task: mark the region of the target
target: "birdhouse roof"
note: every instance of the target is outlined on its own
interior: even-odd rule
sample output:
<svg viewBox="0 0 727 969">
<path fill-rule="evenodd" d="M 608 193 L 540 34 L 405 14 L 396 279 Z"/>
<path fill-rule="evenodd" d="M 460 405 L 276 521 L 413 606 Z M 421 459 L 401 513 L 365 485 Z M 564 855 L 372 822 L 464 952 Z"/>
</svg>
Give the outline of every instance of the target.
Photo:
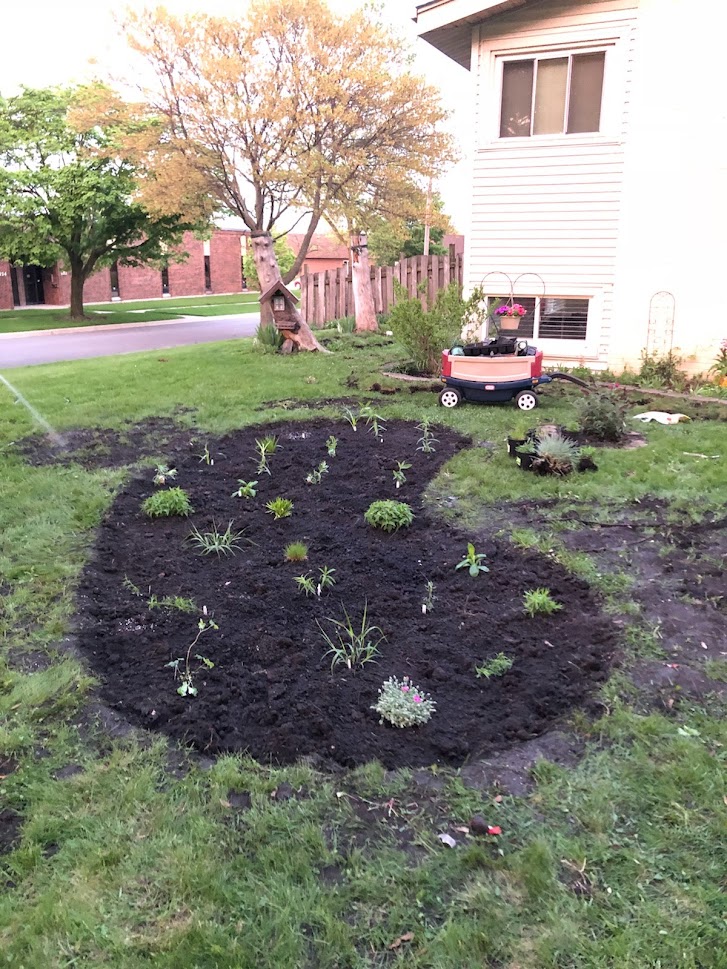
<svg viewBox="0 0 727 969">
<path fill-rule="evenodd" d="M 276 295 L 281 294 L 296 305 L 300 300 L 285 286 L 286 285 L 279 280 L 261 294 L 260 299 L 261 304 L 270 300 Z"/>
</svg>

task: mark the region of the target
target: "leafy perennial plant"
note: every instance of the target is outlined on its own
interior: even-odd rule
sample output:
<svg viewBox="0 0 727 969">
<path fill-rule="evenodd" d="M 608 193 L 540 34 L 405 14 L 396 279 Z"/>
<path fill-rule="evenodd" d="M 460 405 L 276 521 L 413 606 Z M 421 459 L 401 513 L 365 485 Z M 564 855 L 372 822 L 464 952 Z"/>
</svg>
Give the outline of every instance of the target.
<svg viewBox="0 0 727 969">
<path fill-rule="evenodd" d="M 163 517 L 178 516 L 187 517 L 194 511 L 187 493 L 183 488 L 175 487 L 156 492 L 145 500 L 142 504 L 142 510 L 148 517 Z"/>
<path fill-rule="evenodd" d="M 380 716 L 382 722 L 387 721 L 396 727 L 418 726 L 428 722 L 435 710 L 435 703 L 428 694 L 414 685 L 408 677 L 404 677 L 401 681 L 392 675 L 379 689 L 379 700 L 372 707 Z"/>
<path fill-rule="evenodd" d="M 414 517 L 410 507 L 407 503 L 390 500 L 379 500 L 372 503 L 364 514 L 365 521 L 373 527 L 389 532 L 396 531 L 400 528 L 410 526 Z"/>
</svg>

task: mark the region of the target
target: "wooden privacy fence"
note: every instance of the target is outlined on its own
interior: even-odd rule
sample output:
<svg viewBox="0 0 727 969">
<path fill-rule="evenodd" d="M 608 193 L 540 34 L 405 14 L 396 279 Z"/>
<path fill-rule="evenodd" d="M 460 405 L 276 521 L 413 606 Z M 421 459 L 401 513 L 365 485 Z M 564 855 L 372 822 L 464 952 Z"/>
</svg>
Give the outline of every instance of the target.
<svg viewBox="0 0 727 969">
<path fill-rule="evenodd" d="M 371 267 L 372 288 L 376 313 L 386 313 L 396 301 L 394 280 L 400 283 L 410 297 L 418 296 L 420 284 L 426 283 L 423 298 L 433 301 L 440 290 L 445 289 L 454 281 L 462 287 L 463 279 L 462 255 L 452 252 L 443 256 L 418 256 L 402 259 L 392 267 Z M 301 276 L 301 311 L 304 321 L 310 325 L 320 327 L 331 321 L 354 315 L 352 280 L 349 266 Z"/>
</svg>

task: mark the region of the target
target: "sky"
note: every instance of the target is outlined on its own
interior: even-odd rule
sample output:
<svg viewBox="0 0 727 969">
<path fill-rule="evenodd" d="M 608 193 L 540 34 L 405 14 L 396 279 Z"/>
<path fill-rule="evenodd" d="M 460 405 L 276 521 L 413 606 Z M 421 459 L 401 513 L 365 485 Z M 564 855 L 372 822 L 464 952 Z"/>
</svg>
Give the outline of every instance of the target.
<svg viewBox="0 0 727 969">
<path fill-rule="evenodd" d="M 109 73 L 122 76 L 130 56 L 123 37 L 114 19 L 124 8 L 137 9 L 156 4 L 143 0 L 130 0 L 125 5 L 117 0 L 31 0 L 32 14 L 24 3 L 6 0 L 2 5 L 2 51 L 0 55 L 0 92 L 5 96 L 15 93 L 21 85 L 41 87 L 55 84 L 78 83 Z M 466 231 L 469 206 L 470 105 L 470 74 L 417 37 L 413 19 L 416 0 L 383 0 L 383 16 L 413 42 L 415 69 L 441 90 L 444 102 L 453 112 L 448 125 L 458 142 L 463 158 L 440 183 L 439 190 L 445 202 L 445 210 L 459 232 Z M 167 0 L 163 5 L 173 14 L 197 10 L 232 15 L 239 10 L 244 0 Z M 328 0 L 329 6 L 341 13 L 352 11 L 359 4 L 350 0 Z"/>
</svg>

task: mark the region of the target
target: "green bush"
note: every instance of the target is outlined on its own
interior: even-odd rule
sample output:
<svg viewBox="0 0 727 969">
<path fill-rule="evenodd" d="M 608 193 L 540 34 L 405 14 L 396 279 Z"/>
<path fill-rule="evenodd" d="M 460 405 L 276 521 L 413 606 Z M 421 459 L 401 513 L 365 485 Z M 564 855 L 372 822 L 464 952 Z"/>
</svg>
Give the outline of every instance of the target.
<svg viewBox="0 0 727 969">
<path fill-rule="evenodd" d="M 425 311 L 420 298 L 402 298 L 404 294 L 403 286 L 397 288 L 397 302 L 391 309 L 387 326 L 392 331 L 397 342 L 403 346 L 411 356 L 416 370 L 429 374 L 437 373 L 440 368 L 442 350 L 449 348 L 455 340 L 459 338 L 469 313 L 471 301 L 462 299 L 460 287 L 453 282 L 447 289 L 439 292 L 433 305 Z"/>
<path fill-rule="evenodd" d="M 282 345 L 283 341 L 282 335 L 274 324 L 264 324 L 260 323 L 257 328 L 255 335 L 255 344 L 263 353 L 274 353 L 278 352 Z"/>
<path fill-rule="evenodd" d="M 626 431 L 625 410 L 625 403 L 614 393 L 607 390 L 592 392 L 585 396 L 576 403 L 577 412 L 581 428 L 586 434 L 599 440 L 615 442 L 620 441 Z"/>
<path fill-rule="evenodd" d="M 408 527 L 412 522 L 414 517 L 410 507 L 407 503 L 387 499 L 373 502 L 366 511 L 364 516 L 367 523 L 372 526 L 392 533 L 402 527 Z"/>
<path fill-rule="evenodd" d="M 150 517 L 188 516 L 193 510 L 187 492 L 179 486 L 156 492 L 142 503 L 142 511 Z"/>
</svg>

